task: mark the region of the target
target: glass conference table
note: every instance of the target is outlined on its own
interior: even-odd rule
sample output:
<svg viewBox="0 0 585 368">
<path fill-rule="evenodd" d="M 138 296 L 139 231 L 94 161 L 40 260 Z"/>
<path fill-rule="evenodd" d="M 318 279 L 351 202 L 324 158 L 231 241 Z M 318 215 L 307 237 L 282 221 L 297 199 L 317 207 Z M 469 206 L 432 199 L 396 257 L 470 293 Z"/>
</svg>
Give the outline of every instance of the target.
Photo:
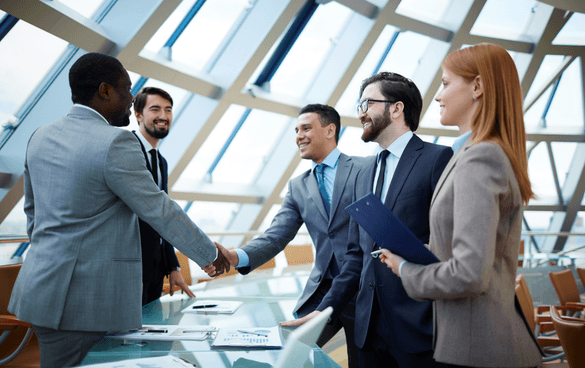
<svg viewBox="0 0 585 368">
<path fill-rule="evenodd" d="M 272 327 L 283 321 L 293 319 L 292 312 L 309 275 L 310 265 L 302 265 L 281 269 L 257 270 L 246 276 L 239 275 L 229 276 L 198 284 L 191 287 L 197 298 L 191 299 L 179 292 L 172 296 L 166 296 L 143 307 L 143 325 L 209 325 L 217 327 Z M 264 368 L 274 367 L 283 349 L 262 350 L 246 348 L 211 348 L 212 340 L 198 341 L 136 341 L 102 338 L 93 346 L 81 365 L 116 361 L 126 359 L 154 357 L 169 354 L 180 357 L 202 368 Z M 233 314 L 225 315 L 185 314 L 180 312 L 196 301 L 205 299 L 214 300 L 236 300 L 244 302 Z M 306 364 L 299 363 L 299 367 L 339 368 L 340 366 L 315 345 Z M 293 329 L 282 328 L 283 345 L 287 337 Z"/>
</svg>

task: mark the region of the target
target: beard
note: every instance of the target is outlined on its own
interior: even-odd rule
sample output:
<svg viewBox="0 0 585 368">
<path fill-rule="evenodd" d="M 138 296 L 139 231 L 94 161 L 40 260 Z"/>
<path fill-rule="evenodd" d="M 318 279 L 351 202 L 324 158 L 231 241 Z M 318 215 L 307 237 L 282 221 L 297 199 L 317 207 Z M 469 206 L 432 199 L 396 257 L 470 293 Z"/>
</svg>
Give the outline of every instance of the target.
<svg viewBox="0 0 585 368">
<path fill-rule="evenodd" d="M 129 125 L 130 124 L 130 120 L 129 117 L 130 117 L 129 113 L 125 113 L 124 115 L 120 116 L 117 117 L 110 122 L 110 125 L 118 127 L 124 127 Z"/>
<path fill-rule="evenodd" d="M 161 129 L 157 128 L 155 124 L 157 123 L 156 119 L 151 126 L 144 125 L 145 130 L 148 134 L 154 138 L 159 139 L 165 138 L 169 133 L 169 129 Z"/>
<path fill-rule="evenodd" d="M 362 137 L 363 142 L 370 142 L 375 140 L 385 128 L 391 125 L 391 120 L 389 111 L 385 110 L 384 114 L 371 117 L 368 120 L 364 119 L 362 120 L 362 124 L 369 122 L 371 123 L 370 127 L 363 130 Z"/>
</svg>

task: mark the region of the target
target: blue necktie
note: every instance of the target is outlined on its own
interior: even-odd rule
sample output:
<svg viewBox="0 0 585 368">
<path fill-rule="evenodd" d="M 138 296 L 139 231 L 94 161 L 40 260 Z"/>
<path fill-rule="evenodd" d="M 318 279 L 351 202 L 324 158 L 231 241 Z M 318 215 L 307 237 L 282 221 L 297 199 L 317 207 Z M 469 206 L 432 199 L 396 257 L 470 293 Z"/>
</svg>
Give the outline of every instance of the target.
<svg viewBox="0 0 585 368">
<path fill-rule="evenodd" d="M 317 178 L 318 184 L 322 199 L 328 215 L 330 214 L 330 199 L 325 187 L 324 178 L 324 170 L 325 164 L 321 164 L 317 165 L 315 171 Z"/>
</svg>

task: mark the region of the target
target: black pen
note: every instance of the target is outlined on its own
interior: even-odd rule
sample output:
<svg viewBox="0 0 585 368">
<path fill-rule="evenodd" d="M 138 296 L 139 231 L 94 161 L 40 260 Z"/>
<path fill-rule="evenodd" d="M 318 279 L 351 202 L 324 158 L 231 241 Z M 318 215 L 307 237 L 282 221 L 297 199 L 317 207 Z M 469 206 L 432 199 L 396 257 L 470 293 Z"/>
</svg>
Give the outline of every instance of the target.
<svg viewBox="0 0 585 368">
<path fill-rule="evenodd" d="M 211 308 L 215 307 L 218 305 L 216 304 L 210 304 L 206 305 L 198 305 L 191 307 L 194 309 Z"/>
<path fill-rule="evenodd" d="M 169 331 L 165 329 L 149 329 L 147 330 L 146 331 L 146 332 L 153 333 L 166 333 Z"/>
</svg>

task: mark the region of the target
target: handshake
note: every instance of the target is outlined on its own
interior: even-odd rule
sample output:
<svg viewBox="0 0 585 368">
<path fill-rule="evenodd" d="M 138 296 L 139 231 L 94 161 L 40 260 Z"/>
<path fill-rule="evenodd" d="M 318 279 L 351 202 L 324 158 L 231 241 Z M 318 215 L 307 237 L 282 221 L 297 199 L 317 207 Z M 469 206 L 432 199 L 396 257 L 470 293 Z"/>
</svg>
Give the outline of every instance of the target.
<svg viewBox="0 0 585 368">
<path fill-rule="evenodd" d="M 235 251 L 224 248 L 220 243 L 214 242 L 214 243 L 218 249 L 218 255 L 215 261 L 208 265 L 200 268 L 205 272 L 211 277 L 216 277 L 230 270 L 230 265 L 235 267 L 238 263 L 239 259 Z"/>
</svg>

